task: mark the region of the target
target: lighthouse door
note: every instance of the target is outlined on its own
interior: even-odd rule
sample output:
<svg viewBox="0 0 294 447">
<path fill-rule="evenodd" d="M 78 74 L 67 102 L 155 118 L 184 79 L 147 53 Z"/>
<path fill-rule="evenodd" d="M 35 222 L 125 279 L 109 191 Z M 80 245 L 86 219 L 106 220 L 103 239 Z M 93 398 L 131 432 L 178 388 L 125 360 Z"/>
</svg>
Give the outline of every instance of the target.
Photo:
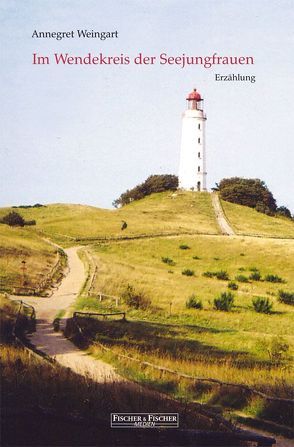
<svg viewBox="0 0 294 447">
<path fill-rule="evenodd" d="M 199 180 L 197 183 L 197 191 L 200 191 L 201 189 L 201 183 Z"/>
</svg>

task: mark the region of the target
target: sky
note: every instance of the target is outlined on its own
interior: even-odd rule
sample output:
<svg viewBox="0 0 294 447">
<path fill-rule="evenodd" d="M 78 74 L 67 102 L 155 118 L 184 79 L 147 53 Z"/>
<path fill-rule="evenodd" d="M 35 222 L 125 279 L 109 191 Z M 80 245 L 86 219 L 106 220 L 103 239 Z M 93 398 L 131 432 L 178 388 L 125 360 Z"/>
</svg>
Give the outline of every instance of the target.
<svg viewBox="0 0 294 447">
<path fill-rule="evenodd" d="M 0 206 L 41 203 L 78 203 L 110 208 L 113 200 L 126 190 L 142 182 L 151 174 L 178 174 L 181 134 L 181 117 L 186 107 L 185 97 L 194 87 L 201 92 L 207 117 L 206 138 L 208 188 L 212 187 L 223 178 L 234 176 L 263 179 L 281 206 L 285 205 L 294 212 L 293 147 L 294 134 L 293 113 L 294 83 L 293 44 L 294 2 L 290 0 L 122 0 L 0 0 L 1 74 L 0 146 L 1 156 Z M 183 67 L 175 65 L 58 65 L 54 64 L 54 53 L 66 53 L 77 56 L 86 56 L 90 51 L 93 55 L 128 56 L 132 59 L 140 53 L 158 57 L 162 52 L 172 56 L 201 56 L 213 54 L 254 57 L 254 65 L 215 66 L 207 69 L 199 65 Z M 118 38 L 104 40 L 71 38 L 61 40 L 31 37 L 34 31 L 74 31 L 78 29 L 118 32 Z M 215 74 L 225 75 L 230 73 L 255 76 L 256 83 L 215 81 Z M 32 65 L 33 53 L 50 57 L 49 65 Z"/>
</svg>

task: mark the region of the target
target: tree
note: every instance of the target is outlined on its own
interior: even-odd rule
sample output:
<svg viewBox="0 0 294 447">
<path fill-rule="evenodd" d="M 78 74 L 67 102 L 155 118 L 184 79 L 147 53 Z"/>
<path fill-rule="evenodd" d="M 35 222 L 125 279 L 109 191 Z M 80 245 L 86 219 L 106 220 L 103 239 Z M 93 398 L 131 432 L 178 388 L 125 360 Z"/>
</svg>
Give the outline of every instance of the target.
<svg viewBox="0 0 294 447">
<path fill-rule="evenodd" d="M 139 200 L 150 194 L 154 193 L 161 192 L 168 190 L 176 190 L 178 187 L 178 177 L 174 175 L 151 175 L 141 184 L 138 185 L 132 189 L 122 193 L 120 197 L 113 202 L 113 206 L 117 208 L 118 207 L 123 206 L 135 200 Z"/>
<path fill-rule="evenodd" d="M 248 179 L 236 177 L 226 179 L 222 179 L 218 185 L 220 193 L 220 197 L 224 200 L 235 203 L 251 207 L 266 214 L 273 215 L 275 214 L 277 208 L 276 201 L 266 185 L 265 182 L 259 179 Z"/>
<path fill-rule="evenodd" d="M 3 217 L 2 220 L 3 223 L 8 225 L 11 226 L 19 226 L 23 227 L 25 225 L 25 221 L 21 215 L 14 211 L 11 212 Z"/>
</svg>

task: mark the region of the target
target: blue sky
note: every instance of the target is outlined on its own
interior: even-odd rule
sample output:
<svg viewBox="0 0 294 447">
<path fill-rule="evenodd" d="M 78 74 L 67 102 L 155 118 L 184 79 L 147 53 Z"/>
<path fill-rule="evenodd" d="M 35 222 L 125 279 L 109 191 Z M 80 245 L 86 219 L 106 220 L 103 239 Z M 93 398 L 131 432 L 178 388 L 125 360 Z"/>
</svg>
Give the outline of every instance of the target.
<svg viewBox="0 0 294 447">
<path fill-rule="evenodd" d="M 224 177 L 237 176 L 262 178 L 273 192 L 279 204 L 289 206 L 294 212 L 293 149 L 294 132 L 293 119 L 293 1 L 241 0 L 82 0 L 3 0 L 0 4 L 2 54 L 1 59 L 1 157 L 2 167 L 0 205 L 64 202 L 90 204 L 107 208 L 125 190 L 134 186 L 151 174 L 178 172 L 181 131 L 181 114 L 186 109 L 185 96 L 194 86 L 202 93 L 207 115 L 207 167 L 209 188 Z M 183 69 L 177 66 L 81 66 L 31 65 L 34 52 L 52 57 L 55 52 L 67 52 L 75 55 L 98 54 L 135 56 L 140 52 L 152 56 L 165 52 L 172 56 L 184 54 L 192 56 L 213 54 L 254 56 L 254 66 L 221 66 L 208 69 L 198 66 L 190 66 Z M 34 29 L 41 31 L 69 31 L 79 29 L 102 31 L 118 31 L 119 39 L 101 41 L 97 39 L 32 39 Z M 256 75 L 256 83 L 215 82 L 215 73 Z"/>
</svg>

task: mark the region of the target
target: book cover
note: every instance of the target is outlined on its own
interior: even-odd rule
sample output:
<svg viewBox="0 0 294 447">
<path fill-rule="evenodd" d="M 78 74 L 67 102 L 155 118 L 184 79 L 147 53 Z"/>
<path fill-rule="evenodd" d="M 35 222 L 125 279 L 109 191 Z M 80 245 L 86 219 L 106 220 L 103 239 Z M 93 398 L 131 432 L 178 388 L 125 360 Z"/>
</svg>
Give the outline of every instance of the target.
<svg viewBox="0 0 294 447">
<path fill-rule="evenodd" d="M 293 216 L 292 81 L 293 1 L 189 0 L 41 0 L 1 0 L 2 168 L 0 199 L 0 265 L 2 400 L 2 445 L 21 446 L 168 446 L 291 445 L 293 416 L 293 376 L 291 372 L 294 282 L 293 278 L 294 230 Z"/>
</svg>

